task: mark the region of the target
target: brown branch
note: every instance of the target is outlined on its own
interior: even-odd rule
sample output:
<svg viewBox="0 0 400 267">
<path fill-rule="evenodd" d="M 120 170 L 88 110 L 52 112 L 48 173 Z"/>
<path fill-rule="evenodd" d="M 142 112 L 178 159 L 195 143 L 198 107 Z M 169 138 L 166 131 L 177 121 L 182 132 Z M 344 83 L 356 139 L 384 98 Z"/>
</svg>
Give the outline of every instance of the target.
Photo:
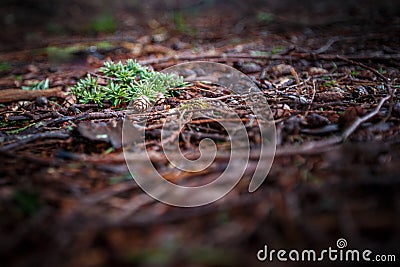
<svg viewBox="0 0 400 267">
<path fill-rule="evenodd" d="M 391 91 L 391 97 L 389 105 L 389 107 L 387 115 L 383 120 L 383 122 L 386 122 L 391 116 L 393 111 L 394 105 L 395 104 L 394 97 L 397 91 L 397 89 L 392 89 L 392 88 L 389 83 L 390 88 L 389 86 L 389 91 Z"/>
<path fill-rule="evenodd" d="M 111 111 L 109 112 L 94 112 L 83 114 L 85 115 L 80 114 L 73 120 L 87 120 L 106 119 L 118 117 L 124 117 L 126 113 L 123 111 Z"/>
<path fill-rule="evenodd" d="M 56 87 L 44 90 L 32 90 L 12 89 L 0 90 L 0 103 L 4 103 L 16 101 L 27 100 L 33 100 L 37 98 L 42 96 L 46 97 L 50 97 L 54 96 L 58 97 L 65 98 L 65 94 L 62 91 L 62 86 L 58 86 Z"/>
<path fill-rule="evenodd" d="M 387 100 L 391 98 L 391 95 L 389 95 L 381 99 L 377 107 L 373 111 L 362 117 L 358 118 L 346 129 L 342 135 L 342 141 L 345 141 L 361 124 L 361 123 L 365 122 L 373 117 L 378 114 L 382 106 Z"/>
<path fill-rule="evenodd" d="M 374 73 L 377 77 L 381 78 L 384 82 L 388 83 L 389 81 L 389 79 L 380 73 L 375 69 L 362 63 L 358 62 L 355 61 L 343 56 L 339 56 L 338 54 L 337 58 L 344 61 L 349 63 L 355 65 L 359 66 L 365 69 L 367 69 Z"/>
<path fill-rule="evenodd" d="M 5 145 L 1 147 L 0 146 L 0 151 L 5 151 L 19 147 L 20 147 L 30 142 L 32 142 L 39 139 L 50 138 L 61 139 L 65 139 L 69 137 L 69 133 L 64 130 L 60 130 L 58 131 L 41 133 L 22 136 L 18 136 L 19 140 L 16 141 Z"/>
<path fill-rule="evenodd" d="M 243 118 L 239 119 L 233 118 L 228 118 L 224 119 L 205 119 L 193 120 L 187 123 L 190 124 L 201 124 L 210 123 L 223 122 L 221 121 L 228 122 L 247 122 L 250 120 L 247 118 Z"/>
<path fill-rule="evenodd" d="M 340 40 L 338 37 L 334 37 L 330 39 L 329 39 L 327 43 L 323 46 L 318 49 L 313 51 L 313 53 L 317 54 L 321 54 L 325 52 L 336 42 Z"/>
<path fill-rule="evenodd" d="M 293 53 L 289 55 L 253 55 L 242 53 L 221 53 L 223 54 L 201 55 L 192 55 L 170 56 L 145 60 L 140 60 L 139 63 L 143 65 L 159 64 L 164 63 L 171 61 L 174 63 L 178 61 L 208 60 L 220 62 L 225 62 L 229 60 L 294 60 L 299 59 L 318 60 L 333 60 L 340 59 L 346 61 L 342 58 L 346 58 L 348 60 L 400 60 L 400 54 L 386 55 L 354 55 L 342 56 L 327 54 L 301 53 Z"/>
<path fill-rule="evenodd" d="M 345 130 L 341 136 L 336 136 L 320 141 L 310 142 L 297 148 L 290 147 L 278 149 L 275 154 L 277 156 L 283 156 L 299 154 L 303 154 L 314 153 L 326 150 L 333 146 L 343 142 L 359 127 L 362 123 L 367 121 L 373 117 L 378 114 L 383 105 L 387 100 L 391 98 L 391 95 L 386 95 L 388 96 L 382 98 L 376 108 L 371 112 L 364 116 L 357 119 Z"/>
</svg>

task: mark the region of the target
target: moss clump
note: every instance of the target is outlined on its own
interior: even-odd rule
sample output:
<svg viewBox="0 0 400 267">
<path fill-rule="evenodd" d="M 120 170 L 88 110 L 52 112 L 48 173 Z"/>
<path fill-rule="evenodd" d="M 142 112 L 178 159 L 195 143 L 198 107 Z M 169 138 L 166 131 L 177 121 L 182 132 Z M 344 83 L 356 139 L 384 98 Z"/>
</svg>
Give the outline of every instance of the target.
<svg viewBox="0 0 400 267">
<path fill-rule="evenodd" d="M 78 81 L 76 85 L 70 89 L 80 103 L 95 103 L 101 105 L 105 102 L 110 102 L 115 107 L 136 99 L 141 96 L 145 96 L 152 101 L 154 101 L 158 92 L 166 94 L 169 88 L 182 87 L 185 83 L 182 77 L 178 77 L 174 75 L 157 72 L 151 70 L 147 67 L 141 65 L 134 60 L 128 59 L 124 65 L 121 61 L 117 63 L 111 62 L 105 62 L 103 67 L 98 70 L 101 75 L 93 75 L 89 74 L 84 78 Z M 99 83 L 102 78 L 102 84 Z"/>
</svg>

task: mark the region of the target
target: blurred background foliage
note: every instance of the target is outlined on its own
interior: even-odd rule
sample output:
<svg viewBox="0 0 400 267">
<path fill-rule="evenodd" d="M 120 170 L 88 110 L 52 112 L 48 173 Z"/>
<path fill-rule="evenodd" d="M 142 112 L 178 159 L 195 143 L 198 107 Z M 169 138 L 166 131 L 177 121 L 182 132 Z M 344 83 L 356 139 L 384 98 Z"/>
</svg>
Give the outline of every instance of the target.
<svg viewBox="0 0 400 267">
<path fill-rule="evenodd" d="M 326 25 L 348 21 L 355 24 L 378 25 L 382 27 L 391 22 L 391 18 L 398 19 L 397 15 L 400 11 L 400 1 L 384 0 L 379 1 L 369 0 L 324 0 L 320 1 L 304 0 L 248 0 L 244 1 L 236 0 L 219 1 L 215 0 L 155 0 L 151 1 L 129 0 L 61 0 L 57 1 L 37 0 L 1 0 L 0 5 L 0 25 L 2 29 L 0 51 L 4 51 L 48 45 L 48 38 L 56 38 L 74 36 L 96 37 L 113 34 L 118 38 L 137 38 L 143 31 L 153 30 L 162 26 L 174 31 L 178 34 L 184 34 L 204 40 L 204 35 L 198 34 L 203 31 L 202 26 L 206 28 L 207 20 L 216 21 L 221 27 L 230 28 L 232 36 L 243 33 L 243 25 L 247 23 L 257 23 L 262 25 L 277 24 L 288 21 L 291 26 L 306 26 L 319 24 Z M 275 30 L 285 30 L 285 27 L 275 27 Z M 229 18 L 225 24 L 225 18 Z"/>
</svg>

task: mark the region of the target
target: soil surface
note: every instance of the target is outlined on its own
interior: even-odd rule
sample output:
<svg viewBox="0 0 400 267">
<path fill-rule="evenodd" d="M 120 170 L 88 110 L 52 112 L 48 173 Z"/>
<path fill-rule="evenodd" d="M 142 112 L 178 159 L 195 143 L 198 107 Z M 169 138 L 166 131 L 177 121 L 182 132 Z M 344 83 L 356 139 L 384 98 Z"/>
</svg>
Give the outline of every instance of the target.
<svg viewBox="0 0 400 267">
<path fill-rule="evenodd" d="M 259 261 L 255 254 L 266 245 L 271 249 L 321 249 L 337 248 L 337 239 L 344 238 L 349 249 L 372 250 L 371 259 L 377 255 L 395 255 L 399 261 L 400 231 L 400 97 L 399 93 L 400 27 L 400 5 L 389 1 L 291 1 L 153 1 L 143 4 L 138 1 L 61 1 L 53 6 L 41 1 L 4 1 L 0 6 L 3 20 L 0 53 L 0 255 L 2 266 L 240 266 L 288 265 L 275 259 L 272 263 Z M 227 196 L 212 204 L 195 208 L 179 208 L 163 204 L 146 195 L 133 180 L 128 170 L 121 146 L 122 119 L 127 115 L 128 102 L 117 105 L 76 102 L 68 92 L 87 73 L 99 74 L 98 69 L 106 61 L 124 61 L 133 59 L 158 71 L 180 63 L 198 60 L 224 63 L 248 75 L 269 104 L 276 129 L 276 154 L 268 177 L 257 191 L 248 194 L 247 188 L 258 161 L 257 153 L 260 144 L 257 125 L 241 97 L 218 85 L 196 81 L 182 88 L 171 88 L 171 93 L 147 112 L 149 133 L 146 144 L 156 168 L 167 180 L 184 185 L 204 184 L 216 178 L 227 165 L 227 157 L 217 157 L 212 165 L 199 174 L 173 170 L 162 152 L 159 127 L 169 111 L 186 107 L 189 100 L 216 98 L 236 111 L 247 130 L 253 153 L 242 180 Z M 196 152 L 201 139 L 210 138 L 223 148 L 227 137 L 219 124 L 197 118 L 178 135 L 183 152 Z M 337 262 L 326 260 L 318 265 L 337 266 Z"/>
</svg>

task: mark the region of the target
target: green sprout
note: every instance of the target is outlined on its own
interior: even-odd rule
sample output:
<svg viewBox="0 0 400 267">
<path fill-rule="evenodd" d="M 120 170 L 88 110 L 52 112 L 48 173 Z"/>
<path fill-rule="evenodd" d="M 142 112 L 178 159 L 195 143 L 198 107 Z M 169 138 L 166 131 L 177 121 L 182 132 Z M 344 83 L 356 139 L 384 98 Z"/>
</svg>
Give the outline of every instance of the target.
<svg viewBox="0 0 400 267">
<path fill-rule="evenodd" d="M 168 93 L 168 89 L 180 87 L 186 85 L 182 77 L 176 76 L 172 74 L 166 74 L 150 70 L 148 67 L 141 65 L 134 60 L 130 59 L 124 64 L 121 62 L 115 63 L 111 61 L 104 63 L 103 67 L 99 68 L 99 73 L 103 74 L 95 77 L 89 73 L 85 78 L 78 81 L 76 85 L 71 88 L 71 92 L 76 96 L 80 103 L 95 103 L 101 106 L 105 102 L 110 102 L 115 108 L 122 104 L 127 103 L 141 96 L 145 96 L 154 102 L 158 92 L 165 94 Z M 107 81 L 107 85 L 103 85 L 99 83 L 99 77 Z"/>
<path fill-rule="evenodd" d="M 28 85 L 29 86 L 22 86 L 21 88 L 24 90 L 45 90 L 49 88 L 49 79 L 45 79 L 37 83 L 33 83 Z"/>
</svg>

